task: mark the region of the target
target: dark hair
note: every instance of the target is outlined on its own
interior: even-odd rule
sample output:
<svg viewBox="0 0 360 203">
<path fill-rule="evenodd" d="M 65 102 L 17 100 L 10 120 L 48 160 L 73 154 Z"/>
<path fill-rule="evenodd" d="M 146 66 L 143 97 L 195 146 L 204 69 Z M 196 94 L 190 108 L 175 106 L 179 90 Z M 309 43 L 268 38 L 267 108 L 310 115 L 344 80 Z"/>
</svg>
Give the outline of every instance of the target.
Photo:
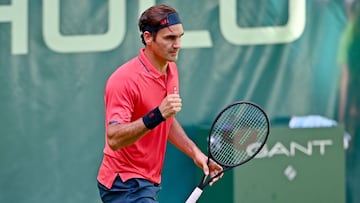
<svg viewBox="0 0 360 203">
<path fill-rule="evenodd" d="M 172 13 L 176 13 L 175 9 L 167 5 L 163 4 L 159 4 L 149 8 L 143 12 L 139 19 L 138 26 L 141 33 L 141 38 L 142 42 L 144 45 L 146 44 L 144 40 L 143 34 L 145 27 L 158 27 L 163 19 L 167 17 L 168 15 Z M 155 38 L 158 31 L 159 30 L 155 30 L 150 33 L 154 36 Z"/>
</svg>

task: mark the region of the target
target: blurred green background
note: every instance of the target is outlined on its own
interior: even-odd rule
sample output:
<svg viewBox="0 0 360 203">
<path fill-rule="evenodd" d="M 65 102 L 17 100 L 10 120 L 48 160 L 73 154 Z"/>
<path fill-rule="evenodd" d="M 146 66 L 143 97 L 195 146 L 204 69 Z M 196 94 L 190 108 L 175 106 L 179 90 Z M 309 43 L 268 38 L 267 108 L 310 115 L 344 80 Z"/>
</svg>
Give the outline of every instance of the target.
<svg viewBox="0 0 360 203">
<path fill-rule="evenodd" d="M 180 91 L 183 101 L 183 109 L 177 116 L 188 134 L 201 145 L 206 141 L 206 133 L 199 133 L 199 129 L 210 126 L 215 115 L 226 105 L 236 100 L 250 100 L 262 106 L 271 118 L 273 126 L 285 124 L 293 116 L 320 115 L 342 123 L 352 139 L 345 153 L 346 169 L 346 202 L 360 202 L 359 146 L 360 110 L 359 80 L 360 61 L 359 1 L 337 0 L 216 0 L 201 1 L 179 0 L 165 1 L 143 0 L 110 0 L 106 1 L 84 0 L 0 0 L 0 181 L 0 202 L 87 202 L 100 202 L 96 182 L 97 171 L 101 160 L 104 143 L 104 115 L 103 92 L 107 77 L 120 65 L 136 55 L 142 46 L 137 27 L 137 18 L 144 9 L 156 3 L 166 3 L 176 8 L 180 14 L 185 31 L 178 63 L 180 78 Z M 199 171 L 190 159 L 169 144 L 163 174 L 162 190 L 159 202 L 182 202 L 197 184 Z M 228 185 L 230 191 L 234 185 Z"/>
</svg>

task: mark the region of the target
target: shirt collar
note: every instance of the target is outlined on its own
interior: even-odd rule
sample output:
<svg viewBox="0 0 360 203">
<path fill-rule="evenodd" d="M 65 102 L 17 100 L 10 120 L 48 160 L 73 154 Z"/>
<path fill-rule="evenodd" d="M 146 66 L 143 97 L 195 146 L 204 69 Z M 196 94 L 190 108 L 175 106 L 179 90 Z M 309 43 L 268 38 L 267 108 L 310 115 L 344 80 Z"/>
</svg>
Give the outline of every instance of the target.
<svg viewBox="0 0 360 203">
<path fill-rule="evenodd" d="M 151 73 L 154 77 L 159 78 L 163 75 L 162 73 L 153 66 L 146 56 L 144 52 L 145 50 L 145 48 L 142 48 L 139 52 L 139 53 L 138 57 L 140 61 L 146 70 L 147 72 Z M 168 63 L 167 73 L 168 75 L 172 73 L 172 71 L 173 63 L 171 62 Z"/>
</svg>

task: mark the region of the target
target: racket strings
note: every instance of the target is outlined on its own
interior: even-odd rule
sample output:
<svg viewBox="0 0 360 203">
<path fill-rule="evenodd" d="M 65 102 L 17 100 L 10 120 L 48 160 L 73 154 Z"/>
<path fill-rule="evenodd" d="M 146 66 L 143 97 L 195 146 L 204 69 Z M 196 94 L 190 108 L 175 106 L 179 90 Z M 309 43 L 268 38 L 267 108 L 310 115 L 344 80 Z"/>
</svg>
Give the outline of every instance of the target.
<svg viewBox="0 0 360 203">
<path fill-rule="evenodd" d="M 227 109 L 220 115 L 212 128 L 209 147 L 212 155 L 218 162 L 228 166 L 236 165 L 250 158 L 257 150 L 260 145 L 265 141 L 268 131 L 268 121 L 266 116 L 262 110 L 255 106 L 247 103 L 242 103 L 238 105 L 234 105 Z"/>
</svg>

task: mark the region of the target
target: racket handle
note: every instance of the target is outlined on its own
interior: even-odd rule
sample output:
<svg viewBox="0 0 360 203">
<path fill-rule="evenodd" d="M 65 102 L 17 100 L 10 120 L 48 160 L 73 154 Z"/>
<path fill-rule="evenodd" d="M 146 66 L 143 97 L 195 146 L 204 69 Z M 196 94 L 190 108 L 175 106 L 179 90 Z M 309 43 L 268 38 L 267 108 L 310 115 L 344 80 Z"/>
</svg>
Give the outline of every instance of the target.
<svg viewBox="0 0 360 203">
<path fill-rule="evenodd" d="M 201 195 L 203 191 L 203 190 L 198 187 L 196 187 L 193 191 L 189 197 L 186 201 L 185 203 L 196 203 L 196 202 L 199 198 Z"/>
</svg>

